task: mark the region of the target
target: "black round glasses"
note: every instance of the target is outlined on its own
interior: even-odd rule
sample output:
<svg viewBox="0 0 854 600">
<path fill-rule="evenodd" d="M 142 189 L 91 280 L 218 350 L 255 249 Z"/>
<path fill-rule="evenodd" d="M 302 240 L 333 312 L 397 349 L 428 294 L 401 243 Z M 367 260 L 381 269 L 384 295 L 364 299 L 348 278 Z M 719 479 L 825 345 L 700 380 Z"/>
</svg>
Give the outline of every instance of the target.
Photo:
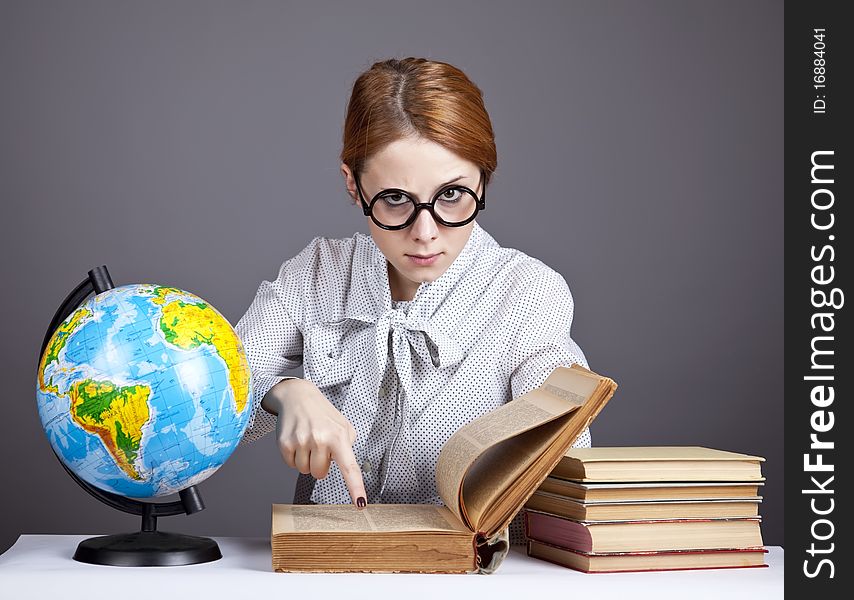
<svg viewBox="0 0 854 600">
<path fill-rule="evenodd" d="M 465 225 L 474 219 L 478 212 L 485 209 L 485 186 L 480 198 L 468 187 L 460 185 L 447 185 L 440 189 L 429 203 L 418 203 L 412 194 L 398 188 L 390 188 L 382 190 L 375 195 L 369 203 L 365 202 L 358 175 L 355 179 L 364 214 L 372 219 L 378 227 L 388 230 L 398 230 L 406 228 L 416 220 L 419 210 L 424 209 L 428 210 L 436 222 L 449 227 L 457 227 Z M 478 188 L 485 178 L 481 169 Z"/>
</svg>

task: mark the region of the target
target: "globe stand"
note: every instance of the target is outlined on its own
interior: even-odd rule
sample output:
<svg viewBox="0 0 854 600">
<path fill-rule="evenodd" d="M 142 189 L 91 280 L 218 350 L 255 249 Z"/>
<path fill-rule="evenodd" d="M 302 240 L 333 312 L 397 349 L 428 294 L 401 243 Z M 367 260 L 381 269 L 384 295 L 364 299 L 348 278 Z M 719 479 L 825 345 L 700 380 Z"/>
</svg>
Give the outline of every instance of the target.
<svg viewBox="0 0 854 600">
<path fill-rule="evenodd" d="M 164 503 L 152 503 L 130 499 L 98 489 L 78 477 L 57 455 L 57 459 L 71 477 L 88 493 L 100 501 L 117 510 L 142 517 L 141 531 L 137 532 L 96 537 L 83 540 L 78 546 L 73 558 L 80 562 L 95 564 L 119 566 L 173 566 L 195 564 L 214 561 L 222 557 L 217 543 L 209 538 L 157 531 L 157 517 L 181 514 L 193 514 L 206 508 L 196 486 L 191 486 L 179 492 L 180 501 Z M 48 329 L 41 348 L 41 357 L 58 326 L 92 293 L 98 294 L 114 288 L 107 266 L 103 265 L 89 271 L 87 276 L 65 299 L 54 316 Z"/>
<path fill-rule="evenodd" d="M 143 508 L 141 532 L 94 537 L 80 542 L 73 557 L 77 561 L 87 563 L 120 566 L 172 566 L 194 564 L 217 560 L 222 557 L 216 542 L 209 538 L 157 531 L 157 510 L 168 505 L 139 502 Z M 195 487 L 180 491 L 181 501 L 174 504 L 194 505 L 201 500 Z"/>
</svg>

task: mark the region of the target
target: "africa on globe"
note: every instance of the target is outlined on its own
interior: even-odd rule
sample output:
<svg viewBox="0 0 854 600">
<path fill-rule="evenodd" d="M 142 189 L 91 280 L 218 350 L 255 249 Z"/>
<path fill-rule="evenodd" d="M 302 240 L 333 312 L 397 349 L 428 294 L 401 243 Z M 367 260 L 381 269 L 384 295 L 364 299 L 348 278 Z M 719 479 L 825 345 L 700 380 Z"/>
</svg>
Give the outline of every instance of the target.
<svg viewBox="0 0 854 600">
<path fill-rule="evenodd" d="M 207 302 L 185 290 L 149 284 L 132 284 L 111 289 L 94 296 L 70 314 L 55 331 L 44 350 L 37 372 L 37 396 L 39 416 L 51 445 L 62 462 L 81 479 L 102 490 L 126 497 L 144 499 L 172 494 L 203 481 L 225 463 L 244 434 L 251 410 L 251 374 L 241 341 L 228 321 Z"/>
</svg>

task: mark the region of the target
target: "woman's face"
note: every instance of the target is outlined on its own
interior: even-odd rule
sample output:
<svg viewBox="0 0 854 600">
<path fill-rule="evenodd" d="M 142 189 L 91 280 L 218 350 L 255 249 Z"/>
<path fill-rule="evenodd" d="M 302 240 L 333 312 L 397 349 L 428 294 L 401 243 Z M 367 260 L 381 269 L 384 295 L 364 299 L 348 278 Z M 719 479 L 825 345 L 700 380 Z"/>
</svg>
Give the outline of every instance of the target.
<svg viewBox="0 0 854 600">
<path fill-rule="evenodd" d="M 479 186 L 480 170 L 474 163 L 463 159 L 436 143 L 422 138 L 404 138 L 388 145 L 369 159 L 359 181 L 366 203 L 379 191 L 389 188 L 400 188 L 410 193 L 420 203 L 429 203 L 440 188 L 452 181 L 472 189 L 480 198 L 482 191 Z M 459 254 L 470 237 L 474 221 L 460 227 L 447 227 L 436 222 L 428 210 L 419 210 L 416 220 L 406 228 L 399 230 L 386 230 L 379 227 L 368 217 L 368 223 L 373 240 L 388 260 L 388 274 L 393 300 L 411 300 L 421 283 L 433 281 L 442 275 Z M 341 167 L 349 193 L 361 209 L 361 205 L 352 173 L 345 163 Z"/>
</svg>

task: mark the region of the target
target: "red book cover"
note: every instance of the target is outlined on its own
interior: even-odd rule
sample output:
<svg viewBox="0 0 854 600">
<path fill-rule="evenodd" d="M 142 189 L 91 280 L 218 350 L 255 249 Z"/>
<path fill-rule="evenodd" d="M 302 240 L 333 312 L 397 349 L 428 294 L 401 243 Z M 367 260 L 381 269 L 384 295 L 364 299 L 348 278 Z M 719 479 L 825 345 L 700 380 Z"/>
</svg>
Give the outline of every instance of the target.
<svg viewBox="0 0 854 600">
<path fill-rule="evenodd" d="M 531 509 L 524 509 L 525 530 L 527 537 L 565 548 L 587 553 L 597 553 L 591 528 L 615 526 L 629 535 L 626 526 L 639 525 L 645 528 L 652 526 L 656 528 L 655 534 L 640 542 L 641 547 L 619 548 L 619 551 L 661 551 L 692 550 L 723 548 L 757 548 L 762 547 L 761 535 L 758 530 L 759 517 L 708 519 L 675 519 L 604 521 L 579 521 Z M 756 522 L 757 527 L 751 543 L 735 542 L 728 542 L 713 544 L 703 544 L 695 538 L 706 531 L 697 532 L 695 525 L 701 523 L 715 523 L 715 527 L 724 533 L 725 537 L 729 528 L 743 522 Z M 684 533 L 678 525 L 685 524 Z M 604 551 L 618 551 L 599 547 Z"/>
</svg>

